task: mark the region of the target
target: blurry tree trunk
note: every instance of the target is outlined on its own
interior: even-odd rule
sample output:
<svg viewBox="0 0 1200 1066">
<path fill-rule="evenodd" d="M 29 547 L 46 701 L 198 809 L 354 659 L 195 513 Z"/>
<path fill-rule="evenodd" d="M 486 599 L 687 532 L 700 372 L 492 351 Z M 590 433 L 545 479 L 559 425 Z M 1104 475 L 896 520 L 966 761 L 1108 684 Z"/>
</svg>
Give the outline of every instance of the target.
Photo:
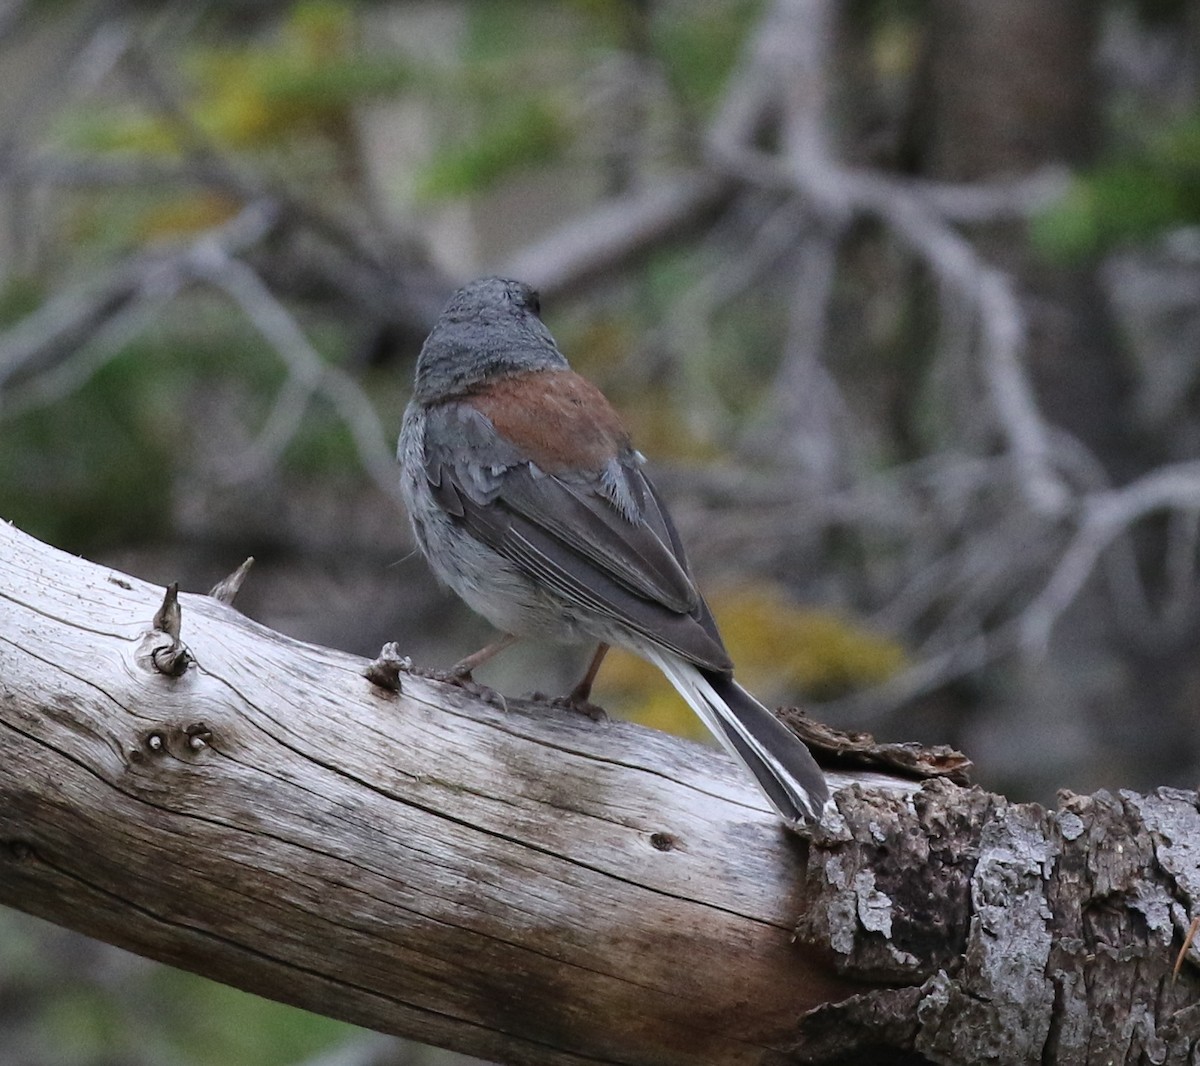
<svg viewBox="0 0 1200 1066">
<path fill-rule="evenodd" d="M 1090 68 L 1102 6 L 1088 0 L 934 0 L 931 27 L 927 120 L 930 133 L 923 166 L 930 176 L 953 181 L 978 181 L 1025 174 L 1050 164 L 1080 164 L 1089 160 L 1096 140 L 1099 98 Z M 1083 441 L 1119 481 L 1129 474 L 1130 442 L 1122 413 L 1128 385 L 1102 296 L 1092 270 L 1049 265 L 1028 248 L 1023 223 L 1000 228 L 984 236 L 984 249 L 1017 274 L 1024 290 L 1050 296 L 1028 306 L 1030 367 L 1046 417 Z"/>
<path fill-rule="evenodd" d="M 935 0 L 932 4 L 929 105 L 933 109 L 927 161 L 928 171 L 950 180 L 969 181 L 1023 174 L 1051 162 L 1081 163 L 1089 157 L 1095 133 L 1095 87 L 1090 67 L 1100 9 L 1092 0 Z"/>
<path fill-rule="evenodd" d="M 923 787 L 873 773 L 831 774 L 838 810 L 810 840 L 787 834 L 724 755 L 653 731 L 515 700 L 502 709 L 405 673 L 398 692 L 366 680 L 362 659 L 280 637 L 208 597 L 182 596 L 179 615 L 156 587 L 52 550 L 0 523 L 0 902 L 203 975 L 321 1013 L 504 1062 L 653 1064 L 935 1062 L 1192 1063 L 1200 1052 L 1200 952 L 1182 947 L 1200 889 L 1200 807 L 1195 793 L 1068 797 L 1056 813 L 941 782 Z"/>
<path fill-rule="evenodd" d="M 924 167 L 930 177 L 967 182 L 1026 173 L 1048 164 L 1087 164 L 1098 144 L 1101 98 L 1091 68 L 1103 5 L 1086 0 L 934 0 L 931 25 Z M 1131 421 L 1132 381 L 1094 265 L 1052 263 L 1030 246 L 1024 222 L 993 226 L 973 237 L 986 256 L 1012 273 L 1023 293 L 1028 332 L 1028 367 L 1044 417 L 1084 444 L 1111 483 L 1122 484 L 1149 469 L 1153 460 Z M 1129 761 L 1116 774 L 1135 776 L 1191 762 L 1195 746 L 1179 703 L 1188 673 L 1166 667 L 1166 658 L 1181 652 L 1153 636 L 1101 581 L 1092 583 L 1055 638 L 1072 651 L 1060 659 L 1073 674 L 1052 681 L 1041 666 L 1030 667 L 1019 702 L 1028 714 L 1083 719 L 1096 734 L 1123 738 L 1115 746 Z M 1162 540 L 1154 532 L 1142 540 L 1150 587 L 1161 570 Z M 1117 676 L 1115 665 L 1131 646 L 1138 650 L 1129 670 Z M 1015 734 L 1025 731 L 1016 718 L 1009 724 Z"/>
</svg>

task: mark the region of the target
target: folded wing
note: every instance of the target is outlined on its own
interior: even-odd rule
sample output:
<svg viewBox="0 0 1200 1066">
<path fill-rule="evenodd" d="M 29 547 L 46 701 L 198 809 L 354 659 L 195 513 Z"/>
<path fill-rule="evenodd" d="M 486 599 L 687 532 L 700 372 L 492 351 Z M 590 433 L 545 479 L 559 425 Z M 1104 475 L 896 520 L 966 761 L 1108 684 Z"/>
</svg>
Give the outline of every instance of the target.
<svg viewBox="0 0 1200 1066">
<path fill-rule="evenodd" d="M 500 435 L 490 420 L 466 402 L 453 402 L 428 410 L 428 419 L 453 420 L 454 426 L 430 426 L 425 439 L 457 443 L 426 446 L 426 473 L 435 499 L 447 513 L 540 584 L 598 617 L 619 621 L 656 644 L 707 669 L 726 672 L 732 667 L 706 604 L 693 584 L 679 538 L 641 466 L 640 458 L 627 446 L 606 457 L 595 469 L 552 474 L 543 471 L 518 443 Z"/>
</svg>

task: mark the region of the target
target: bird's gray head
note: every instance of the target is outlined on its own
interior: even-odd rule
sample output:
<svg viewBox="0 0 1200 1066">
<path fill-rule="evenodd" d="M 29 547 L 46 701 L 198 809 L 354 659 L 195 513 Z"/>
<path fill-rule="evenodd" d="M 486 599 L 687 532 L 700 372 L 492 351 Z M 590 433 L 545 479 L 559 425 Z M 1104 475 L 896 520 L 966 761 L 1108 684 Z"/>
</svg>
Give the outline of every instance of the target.
<svg viewBox="0 0 1200 1066">
<path fill-rule="evenodd" d="M 565 369 L 568 365 L 539 316 L 540 307 L 537 292 L 522 282 L 488 276 L 465 285 L 451 297 L 423 345 L 417 364 L 414 400 L 431 402 L 459 394 L 494 377 L 541 369 Z"/>
</svg>

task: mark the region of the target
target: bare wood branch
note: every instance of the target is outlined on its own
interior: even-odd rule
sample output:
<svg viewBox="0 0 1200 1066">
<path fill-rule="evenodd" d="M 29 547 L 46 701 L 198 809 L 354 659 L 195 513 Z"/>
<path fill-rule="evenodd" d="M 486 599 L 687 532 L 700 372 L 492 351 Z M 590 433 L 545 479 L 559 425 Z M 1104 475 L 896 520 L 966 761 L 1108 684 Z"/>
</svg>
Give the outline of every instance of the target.
<svg viewBox="0 0 1200 1066">
<path fill-rule="evenodd" d="M 346 372 L 326 362 L 313 347 L 293 317 L 248 265 L 232 256 L 218 243 L 209 241 L 200 246 L 193 262 L 197 272 L 236 303 L 283 360 L 290 374 L 269 420 L 250 456 L 240 456 L 233 462 L 252 471 L 261 471 L 273 463 L 298 430 L 305 406 L 313 395 L 325 396 L 352 436 L 362 466 L 383 493 L 399 500 L 398 479 L 378 416 L 366 394 Z"/>
<path fill-rule="evenodd" d="M 826 337 L 826 320 L 836 272 L 836 235 L 818 232 L 806 242 L 794 285 L 784 356 L 772 391 L 777 440 L 781 441 L 788 458 L 819 490 L 834 491 L 844 480 L 844 471 L 853 454 L 853 420 L 839 386 L 821 357 Z"/>
<path fill-rule="evenodd" d="M 939 1061 L 1143 1062 L 1183 1066 L 1200 1046 L 1200 949 L 1187 939 L 1200 895 L 1200 799 L 1169 788 L 1144 796 L 1065 797 L 1058 813 L 936 781 L 921 786 L 867 771 L 833 775 L 836 808 L 810 840 L 787 834 L 723 754 L 643 729 L 513 700 L 505 711 L 411 674 L 399 674 L 400 692 L 371 685 L 362 659 L 282 638 L 208 597 L 178 596 L 48 548 L 0 524 L 0 901 L 249 990 L 378 1029 L 513 1063 L 842 1063 L 869 1048 L 924 1053 Z M 189 652 L 178 677 L 157 671 L 147 651 L 167 636 Z"/>
<path fill-rule="evenodd" d="M 925 200 L 946 221 L 961 224 L 993 223 L 998 221 L 1028 219 L 1057 200 L 1070 188 L 1070 172 L 1059 166 L 1048 166 L 1024 176 L 992 182 L 979 182 L 963 184 L 924 180 L 911 182 L 910 191 Z"/>
<path fill-rule="evenodd" d="M 835 226 L 858 214 L 877 218 L 926 262 L 942 282 L 977 310 L 983 331 L 983 367 L 994 411 L 1012 453 L 1028 505 L 1042 514 L 1062 515 L 1070 495 L 1054 467 L 1052 436 L 1039 411 L 1021 361 L 1024 339 L 1024 316 L 1007 275 L 983 262 L 974 249 L 914 188 L 876 173 L 850 169 L 837 163 L 826 143 L 824 101 L 835 13 L 831 0 L 777 0 L 764 17 L 748 49 L 750 73 L 744 75 L 750 103 L 729 110 L 741 121 L 727 120 L 713 127 L 709 142 L 711 158 L 717 166 L 748 181 L 798 192 Z M 743 139 L 751 117 L 766 108 L 772 89 L 783 98 L 784 113 L 789 116 L 791 152 L 783 158 L 769 155 Z"/>
<path fill-rule="evenodd" d="M 608 202 L 515 253 L 497 268 L 498 273 L 528 281 L 547 295 L 558 295 L 615 269 L 640 253 L 701 224 L 729 195 L 729 181 L 717 175 L 699 172 L 685 173 Z"/>
<path fill-rule="evenodd" d="M 195 661 L 176 679 L 138 665 L 163 590 L 52 550 L 0 524 L 0 901 L 237 986 L 374 1028 L 505 1061 L 709 1063 L 756 1061 L 787 1038 L 800 1011 L 846 992 L 815 954 L 791 943 L 801 908 L 803 844 L 786 833 L 723 754 L 636 727 L 510 701 L 507 713 L 415 676 L 403 676 L 400 696 L 374 687 L 361 675 L 365 661 L 273 634 L 208 597 L 181 595 L 182 638 Z"/>
<path fill-rule="evenodd" d="M 1190 514 L 1200 509 L 1200 462 L 1182 462 L 1160 468 L 1122 488 L 1089 494 L 1085 501 L 1074 539 L 1066 550 L 1042 593 L 1026 610 L 1021 621 L 1022 641 L 1029 648 L 1043 652 L 1055 622 L 1072 603 L 1107 548 L 1146 515 L 1159 511 L 1170 510 Z"/>
</svg>

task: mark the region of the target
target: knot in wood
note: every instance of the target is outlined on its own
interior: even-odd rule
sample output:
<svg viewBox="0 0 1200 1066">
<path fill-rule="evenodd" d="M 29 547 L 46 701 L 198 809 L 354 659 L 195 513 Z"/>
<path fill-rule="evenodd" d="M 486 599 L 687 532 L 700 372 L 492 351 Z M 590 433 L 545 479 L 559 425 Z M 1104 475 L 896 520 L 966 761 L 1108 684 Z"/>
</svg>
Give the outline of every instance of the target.
<svg viewBox="0 0 1200 1066">
<path fill-rule="evenodd" d="M 162 725 L 146 734 L 142 742 L 143 750 L 153 756 L 172 755 L 177 758 L 185 759 L 202 751 L 212 744 L 214 736 L 212 729 L 204 722 L 195 722 L 184 726 L 170 724 Z M 144 752 L 139 751 L 131 754 L 130 762 L 140 762 Z"/>
<path fill-rule="evenodd" d="M 190 724 L 184 731 L 188 739 L 187 744 L 192 751 L 198 751 L 208 746 L 212 740 L 213 733 L 203 722 Z"/>
<path fill-rule="evenodd" d="M 183 645 L 177 641 L 173 641 L 167 644 L 156 647 L 151 654 L 151 661 L 156 671 L 166 676 L 174 678 L 180 677 L 186 671 L 192 660 L 191 656 Z"/>
<path fill-rule="evenodd" d="M 14 839 L 3 842 L 3 851 L 11 860 L 21 864 L 32 861 L 37 857 L 35 849 L 29 841 L 22 839 Z"/>
<path fill-rule="evenodd" d="M 174 678 L 182 677 L 194 659 L 182 641 L 162 631 L 152 630 L 144 636 L 134 655 L 135 664 L 142 670 L 148 673 Z"/>
</svg>

